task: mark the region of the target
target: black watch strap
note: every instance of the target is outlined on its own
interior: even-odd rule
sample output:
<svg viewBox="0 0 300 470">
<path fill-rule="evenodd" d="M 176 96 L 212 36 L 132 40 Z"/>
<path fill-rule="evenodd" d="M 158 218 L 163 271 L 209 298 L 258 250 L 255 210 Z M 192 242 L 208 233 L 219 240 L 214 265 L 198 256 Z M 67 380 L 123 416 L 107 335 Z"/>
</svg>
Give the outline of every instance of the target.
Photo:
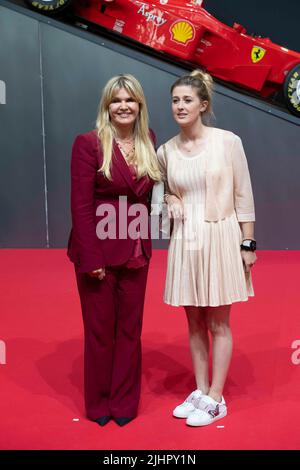
<svg viewBox="0 0 300 470">
<path fill-rule="evenodd" d="M 254 252 L 256 249 L 256 241 L 251 239 L 246 239 L 244 240 L 243 240 L 240 246 L 241 250 L 250 251 Z"/>
</svg>

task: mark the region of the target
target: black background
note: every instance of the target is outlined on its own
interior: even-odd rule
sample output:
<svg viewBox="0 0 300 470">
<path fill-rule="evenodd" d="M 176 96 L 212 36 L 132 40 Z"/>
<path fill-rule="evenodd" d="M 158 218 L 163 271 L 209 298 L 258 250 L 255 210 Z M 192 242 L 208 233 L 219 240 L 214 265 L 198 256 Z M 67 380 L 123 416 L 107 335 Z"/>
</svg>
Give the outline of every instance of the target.
<svg viewBox="0 0 300 470">
<path fill-rule="evenodd" d="M 300 52 L 300 31 L 299 27 L 300 9 L 300 0 L 204 0 L 204 8 L 221 21 L 231 26 L 235 21 L 242 24 L 246 27 L 248 34 L 255 34 L 270 38 L 274 42 L 280 45 Z"/>
</svg>

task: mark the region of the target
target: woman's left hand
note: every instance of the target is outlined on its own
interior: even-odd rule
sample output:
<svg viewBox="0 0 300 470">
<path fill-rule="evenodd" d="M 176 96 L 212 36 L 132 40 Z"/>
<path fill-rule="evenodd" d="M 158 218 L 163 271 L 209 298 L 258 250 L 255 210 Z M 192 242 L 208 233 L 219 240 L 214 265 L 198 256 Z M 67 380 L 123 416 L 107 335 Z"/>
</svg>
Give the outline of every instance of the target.
<svg viewBox="0 0 300 470">
<path fill-rule="evenodd" d="M 106 274 L 105 269 L 106 268 L 100 268 L 98 269 L 97 269 L 89 273 L 89 275 L 93 278 L 98 278 L 99 280 L 103 280 Z"/>
<path fill-rule="evenodd" d="M 249 273 L 257 260 L 257 257 L 255 252 L 249 251 L 241 250 L 241 254 L 244 266 L 245 272 L 248 273 Z"/>
</svg>

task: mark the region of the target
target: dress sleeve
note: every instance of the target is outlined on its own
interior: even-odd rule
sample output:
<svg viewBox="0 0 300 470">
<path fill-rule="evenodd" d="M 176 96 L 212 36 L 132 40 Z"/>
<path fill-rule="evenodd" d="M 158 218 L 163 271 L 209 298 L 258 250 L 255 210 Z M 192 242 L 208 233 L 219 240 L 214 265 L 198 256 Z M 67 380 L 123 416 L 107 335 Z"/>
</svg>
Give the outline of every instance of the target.
<svg viewBox="0 0 300 470">
<path fill-rule="evenodd" d="M 96 232 L 95 193 L 96 176 L 98 167 L 96 153 L 91 141 L 84 135 L 79 135 L 73 144 L 71 166 L 71 208 L 73 233 L 79 253 L 79 263 L 78 272 L 82 273 L 89 272 L 104 267 L 103 256 L 100 246 L 100 242 L 97 237 Z"/>
<path fill-rule="evenodd" d="M 239 222 L 255 222 L 255 213 L 253 196 L 251 183 L 247 160 L 245 154 L 241 139 L 237 136 L 234 136 L 234 143 L 233 141 L 231 156 L 232 156 L 233 176 L 234 202 L 235 209 L 237 216 Z"/>
<path fill-rule="evenodd" d="M 161 145 L 158 149 L 157 151 L 157 155 L 160 172 L 161 172 L 163 181 L 167 181 L 167 161 L 166 150 L 165 145 Z"/>
<path fill-rule="evenodd" d="M 167 179 L 167 175 L 166 156 L 162 146 L 160 146 L 157 151 L 157 155 L 159 167 L 162 177 L 162 181 L 155 184 L 152 190 L 151 207 L 151 216 L 159 215 L 162 213 L 162 209 L 164 200 L 164 195 L 166 192 Z"/>
</svg>

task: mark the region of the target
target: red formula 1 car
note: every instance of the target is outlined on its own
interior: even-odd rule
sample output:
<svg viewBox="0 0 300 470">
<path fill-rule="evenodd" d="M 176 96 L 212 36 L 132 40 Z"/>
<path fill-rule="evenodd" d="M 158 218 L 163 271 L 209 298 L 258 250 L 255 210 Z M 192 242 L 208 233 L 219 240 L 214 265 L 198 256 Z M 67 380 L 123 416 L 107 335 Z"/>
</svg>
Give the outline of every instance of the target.
<svg viewBox="0 0 300 470">
<path fill-rule="evenodd" d="M 215 77 L 253 91 L 266 98 L 282 91 L 286 105 L 293 114 L 300 117 L 300 53 L 288 49 L 275 44 L 270 39 L 247 35 L 244 27 L 236 23 L 231 27 L 224 24 L 208 13 L 203 7 L 203 0 L 153 0 L 149 1 L 131 0 L 24 0 L 32 7 L 46 13 L 54 13 L 71 6 L 75 16 L 132 39 L 157 51 L 167 54 L 205 69 Z"/>
</svg>

